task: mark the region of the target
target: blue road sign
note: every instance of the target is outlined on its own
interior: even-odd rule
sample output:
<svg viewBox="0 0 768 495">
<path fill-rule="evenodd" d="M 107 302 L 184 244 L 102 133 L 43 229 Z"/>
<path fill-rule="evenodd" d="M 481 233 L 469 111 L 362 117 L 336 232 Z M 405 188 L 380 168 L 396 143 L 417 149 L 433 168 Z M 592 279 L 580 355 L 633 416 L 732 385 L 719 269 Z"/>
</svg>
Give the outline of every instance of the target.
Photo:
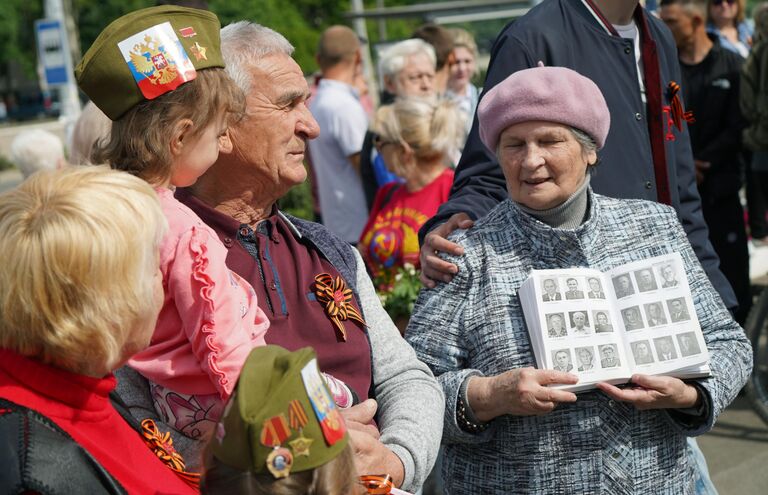
<svg viewBox="0 0 768 495">
<path fill-rule="evenodd" d="M 36 35 L 39 60 L 43 68 L 44 76 L 48 85 L 53 86 L 66 85 L 69 81 L 69 77 L 66 62 L 66 46 L 63 26 L 60 20 L 48 20 L 42 19 L 35 22 Z"/>
</svg>

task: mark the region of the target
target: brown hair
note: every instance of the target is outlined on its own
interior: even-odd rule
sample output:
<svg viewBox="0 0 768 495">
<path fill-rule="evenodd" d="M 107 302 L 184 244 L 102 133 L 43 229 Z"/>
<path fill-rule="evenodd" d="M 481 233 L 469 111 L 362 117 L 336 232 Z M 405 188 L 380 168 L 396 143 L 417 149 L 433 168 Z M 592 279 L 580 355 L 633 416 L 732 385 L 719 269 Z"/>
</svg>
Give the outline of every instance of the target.
<svg viewBox="0 0 768 495">
<path fill-rule="evenodd" d="M 206 471 L 201 479 L 200 490 L 202 494 L 228 494 L 232 493 L 247 494 L 294 495 L 347 495 L 354 492 L 357 478 L 351 446 L 349 443 L 337 457 L 325 464 L 312 470 L 294 473 L 285 478 L 277 479 L 268 474 L 258 474 L 248 471 L 242 471 L 222 463 L 208 452 L 206 455 Z"/>
<path fill-rule="evenodd" d="M 738 12 L 736 16 L 735 21 L 736 25 L 744 22 L 746 15 L 746 0 L 737 0 L 738 8 Z M 708 0 L 707 5 L 707 23 L 713 23 L 712 16 L 711 17 L 712 0 Z"/>
<path fill-rule="evenodd" d="M 411 37 L 422 39 L 434 47 L 436 55 L 436 70 L 440 71 L 452 57 L 452 53 L 454 46 L 454 42 L 450 33 L 447 29 L 433 23 L 426 23 L 415 30 Z"/>
<path fill-rule="evenodd" d="M 169 145 L 177 122 L 183 119 L 190 119 L 193 123 L 192 136 L 198 135 L 223 112 L 228 114 L 228 124 L 238 121 L 244 111 L 245 100 L 242 92 L 220 67 L 198 71 L 195 79 L 155 99 L 145 101 L 137 105 L 113 123 L 110 138 L 96 144 L 92 155 L 93 161 L 109 163 L 112 168 L 125 171 L 138 176 L 149 182 L 164 181 L 170 177 L 171 154 Z"/>
</svg>

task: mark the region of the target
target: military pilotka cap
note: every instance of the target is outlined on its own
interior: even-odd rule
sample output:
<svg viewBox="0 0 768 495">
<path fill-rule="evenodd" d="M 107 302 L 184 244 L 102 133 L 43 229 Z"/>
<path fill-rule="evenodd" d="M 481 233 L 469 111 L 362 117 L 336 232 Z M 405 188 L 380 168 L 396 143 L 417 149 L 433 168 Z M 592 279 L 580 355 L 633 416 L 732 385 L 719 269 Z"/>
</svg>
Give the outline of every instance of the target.
<svg viewBox="0 0 768 495">
<path fill-rule="evenodd" d="M 75 70 L 75 76 L 80 87 L 96 105 L 113 121 L 118 119 L 129 110 L 143 101 L 156 98 L 195 78 L 198 70 L 216 67 L 224 67 L 220 46 L 220 23 L 215 14 L 203 10 L 174 6 L 158 6 L 139 10 L 118 18 L 103 30 L 86 53 Z"/>
<path fill-rule="evenodd" d="M 315 354 L 310 347 L 291 352 L 281 347 L 269 345 L 252 349 L 246 361 L 234 392 L 207 448 L 212 455 L 222 463 L 234 468 L 255 473 L 269 473 L 275 478 L 283 478 L 294 472 L 306 471 L 324 465 L 339 455 L 349 442 L 343 420 L 319 371 Z"/>
</svg>

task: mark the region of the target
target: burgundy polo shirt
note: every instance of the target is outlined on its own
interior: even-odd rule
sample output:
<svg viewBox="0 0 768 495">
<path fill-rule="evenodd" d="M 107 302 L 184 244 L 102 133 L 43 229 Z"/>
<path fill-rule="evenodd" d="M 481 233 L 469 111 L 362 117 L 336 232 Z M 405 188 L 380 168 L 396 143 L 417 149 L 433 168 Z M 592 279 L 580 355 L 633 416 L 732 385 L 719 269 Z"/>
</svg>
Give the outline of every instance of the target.
<svg viewBox="0 0 768 495">
<path fill-rule="evenodd" d="M 343 381 L 356 392 L 361 401 L 369 397 L 372 374 L 369 340 L 361 326 L 350 319 L 343 322 L 346 330 L 346 341 L 343 340 L 314 293 L 315 276 L 326 272 L 335 278 L 340 274 L 309 240 L 296 237 L 289 224 L 274 211 L 272 215 L 258 224 L 256 230 L 212 208 L 191 195 L 187 190 L 179 189 L 176 194 L 177 199 L 194 211 L 201 219 L 215 231 L 228 251 L 226 262 L 229 268 L 251 283 L 257 295 L 259 306 L 270 319 L 270 328 L 265 337 L 267 343 L 281 346 L 291 351 L 310 345 L 316 352 L 320 369 Z M 359 309 L 353 298 L 354 306 Z"/>
</svg>

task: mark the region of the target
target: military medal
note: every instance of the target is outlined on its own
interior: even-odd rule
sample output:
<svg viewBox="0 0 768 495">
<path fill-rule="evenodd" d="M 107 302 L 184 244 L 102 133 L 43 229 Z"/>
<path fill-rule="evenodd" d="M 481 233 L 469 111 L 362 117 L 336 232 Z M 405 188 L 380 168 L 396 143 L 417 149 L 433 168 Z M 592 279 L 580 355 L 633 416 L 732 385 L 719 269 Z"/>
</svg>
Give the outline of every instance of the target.
<svg viewBox="0 0 768 495">
<path fill-rule="evenodd" d="M 190 52 L 194 55 L 197 61 L 203 60 L 207 60 L 206 50 L 208 49 L 202 46 L 196 41 L 190 48 Z"/>
<path fill-rule="evenodd" d="M 264 422 L 260 436 L 260 441 L 262 445 L 269 447 L 278 447 L 291 435 L 291 431 L 288 426 L 285 415 L 281 413 L 268 419 Z"/>
<path fill-rule="evenodd" d="M 272 475 L 276 478 L 284 478 L 289 475 L 293 462 L 293 457 L 291 453 L 288 449 L 281 447 L 275 447 L 270 453 L 267 458 L 266 463 L 267 468 Z"/>
</svg>

